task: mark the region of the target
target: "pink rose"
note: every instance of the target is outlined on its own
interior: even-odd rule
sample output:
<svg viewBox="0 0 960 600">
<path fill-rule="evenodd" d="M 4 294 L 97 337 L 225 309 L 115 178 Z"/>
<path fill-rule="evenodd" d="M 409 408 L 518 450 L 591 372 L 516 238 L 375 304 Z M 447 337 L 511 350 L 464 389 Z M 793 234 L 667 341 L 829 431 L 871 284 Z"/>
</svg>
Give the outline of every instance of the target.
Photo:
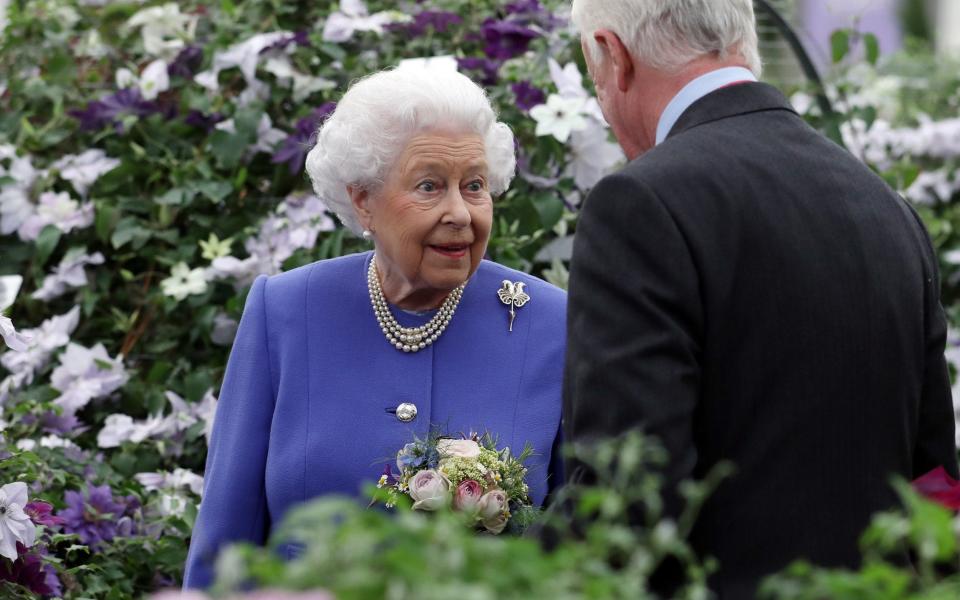
<svg viewBox="0 0 960 600">
<path fill-rule="evenodd" d="M 454 493 L 453 502 L 453 506 L 455 510 L 466 512 L 471 512 L 476 510 L 483 494 L 483 490 L 480 484 L 474 480 L 466 480 L 461 482 Z"/>
<path fill-rule="evenodd" d="M 481 522 L 485 529 L 494 534 L 498 534 L 502 532 L 506 525 L 509 519 L 508 502 L 507 497 L 505 492 L 501 490 L 493 490 L 481 496 L 478 506 Z"/>
<path fill-rule="evenodd" d="M 414 501 L 413 510 L 435 511 L 445 507 L 449 504 L 450 488 L 450 481 L 438 471 L 430 469 L 419 471 L 409 482 L 409 495 Z"/>
</svg>

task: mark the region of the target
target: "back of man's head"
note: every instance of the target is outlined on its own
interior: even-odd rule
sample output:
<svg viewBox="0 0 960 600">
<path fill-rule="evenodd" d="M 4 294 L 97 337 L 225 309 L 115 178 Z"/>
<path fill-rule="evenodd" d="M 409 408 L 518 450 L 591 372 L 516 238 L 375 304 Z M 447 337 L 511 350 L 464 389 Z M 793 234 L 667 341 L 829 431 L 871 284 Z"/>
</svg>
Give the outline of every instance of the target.
<svg viewBox="0 0 960 600">
<path fill-rule="evenodd" d="M 755 19 L 752 0 L 573 0 L 572 17 L 593 60 L 600 61 L 604 58 L 593 36 L 594 31 L 606 29 L 615 33 L 634 57 L 654 68 L 666 71 L 679 71 L 688 63 L 698 58 L 711 55 L 721 59 L 737 56 L 743 59 L 743 64 L 759 77 L 762 69 L 759 54 Z"/>
</svg>

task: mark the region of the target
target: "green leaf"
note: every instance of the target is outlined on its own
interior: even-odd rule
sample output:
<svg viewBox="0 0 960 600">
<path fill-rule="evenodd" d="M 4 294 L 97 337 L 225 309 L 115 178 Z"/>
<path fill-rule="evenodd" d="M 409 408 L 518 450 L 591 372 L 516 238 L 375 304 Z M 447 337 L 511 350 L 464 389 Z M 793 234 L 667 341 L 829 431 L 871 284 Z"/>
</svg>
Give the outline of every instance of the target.
<svg viewBox="0 0 960 600">
<path fill-rule="evenodd" d="M 840 62 L 848 55 L 850 48 L 850 30 L 846 29 L 841 29 L 833 32 L 830 38 L 832 54 L 832 60 L 835 64 Z"/>
<path fill-rule="evenodd" d="M 553 191 L 544 191 L 531 195 L 530 200 L 539 216 L 542 227 L 547 230 L 552 229 L 562 217 L 564 206 L 563 202 L 559 195 Z"/>
<path fill-rule="evenodd" d="M 52 225 L 47 225 L 40 233 L 36 240 L 36 260 L 39 265 L 44 265 L 58 245 L 62 232 L 56 227 Z"/>
<path fill-rule="evenodd" d="M 152 234 L 149 230 L 141 226 L 139 220 L 133 217 L 126 217 L 116 224 L 117 225 L 110 239 L 114 249 L 119 249 L 130 242 L 134 249 L 138 249 L 144 245 L 150 238 Z"/>
<path fill-rule="evenodd" d="M 99 202 L 96 204 L 95 217 L 95 230 L 99 239 L 103 242 L 107 242 L 109 238 L 117 219 L 117 210 L 112 206 L 104 202 Z"/>
<path fill-rule="evenodd" d="M 876 65 L 880 52 L 879 42 L 877 36 L 872 33 L 866 33 L 863 38 L 865 46 L 866 60 L 872 65 Z"/>
</svg>

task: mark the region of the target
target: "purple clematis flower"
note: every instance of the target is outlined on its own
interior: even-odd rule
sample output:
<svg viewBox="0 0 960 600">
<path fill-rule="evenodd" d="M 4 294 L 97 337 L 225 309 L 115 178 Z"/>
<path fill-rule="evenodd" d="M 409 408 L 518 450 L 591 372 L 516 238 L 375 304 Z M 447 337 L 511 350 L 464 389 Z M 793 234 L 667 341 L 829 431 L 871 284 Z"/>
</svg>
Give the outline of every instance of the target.
<svg viewBox="0 0 960 600">
<path fill-rule="evenodd" d="M 185 124 L 204 130 L 208 133 L 213 130 L 216 124 L 224 120 L 225 116 L 218 112 L 207 115 L 198 110 L 191 110 L 184 119 Z"/>
<path fill-rule="evenodd" d="M 457 58 L 458 68 L 462 70 L 475 71 L 482 75 L 479 82 L 483 85 L 495 85 L 498 80 L 498 71 L 500 66 L 499 62 L 488 59 L 473 57 L 467 57 L 465 58 Z"/>
<path fill-rule="evenodd" d="M 402 24 L 398 24 L 393 28 L 404 30 L 412 37 L 418 37 L 427 33 L 428 29 L 432 29 L 438 33 L 445 33 L 450 27 L 461 24 L 463 20 L 458 14 L 447 11 L 425 10 L 415 15 L 412 23 Z"/>
<path fill-rule="evenodd" d="M 509 14 L 516 14 L 537 13 L 543 10 L 539 0 L 520 0 L 518 1 L 510 2 L 505 7 L 506 12 Z"/>
<path fill-rule="evenodd" d="M 51 527 L 56 525 L 60 525 L 64 523 L 64 519 L 58 516 L 52 514 L 53 507 L 49 503 L 41 501 L 31 501 L 26 504 L 23 509 L 25 514 L 37 525 L 43 525 L 47 527 Z"/>
<path fill-rule="evenodd" d="M 526 51 L 531 41 L 541 34 L 519 23 L 511 21 L 499 21 L 492 18 L 487 18 L 480 29 L 486 43 L 484 51 L 489 58 L 500 60 L 505 60 L 518 56 Z"/>
<path fill-rule="evenodd" d="M 34 550 L 28 553 L 26 548 L 18 542 L 17 547 L 19 558 L 14 562 L 0 561 L 0 580 L 7 581 L 26 588 L 35 594 L 46 596 L 60 597 L 62 593 L 60 581 L 53 566 L 43 561 L 42 554 L 45 550 L 41 547 L 34 547 Z"/>
<path fill-rule="evenodd" d="M 186 79 L 192 79 L 195 74 L 199 71 L 203 60 L 203 51 L 199 46 L 191 45 L 181 50 L 172 63 L 168 64 L 168 75 L 172 77 L 177 76 Z"/>
<path fill-rule="evenodd" d="M 82 130 L 98 130 L 109 124 L 113 124 L 119 133 L 123 131 L 119 119 L 127 115 L 134 115 L 142 117 L 161 111 L 160 106 L 155 102 L 143 100 L 138 89 L 131 87 L 119 91 L 112 95 L 106 96 L 100 100 L 88 103 L 87 108 L 80 110 L 73 110 L 68 113 L 80 121 Z"/>
<path fill-rule="evenodd" d="M 287 163 L 290 174 L 297 174 L 304 166 L 306 155 L 316 140 L 317 129 L 336 108 L 336 102 L 326 102 L 307 116 L 297 122 L 294 132 L 284 139 L 280 147 L 272 156 L 271 162 L 275 164 Z"/>
<path fill-rule="evenodd" d="M 115 538 L 132 535 L 135 529 L 132 517 L 140 506 L 139 501 L 133 496 L 115 499 L 108 485 L 94 486 L 88 484 L 86 492 L 74 491 L 66 491 L 65 498 L 67 508 L 59 512 L 57 516 L 64 519 L 63 529 L 67 533 L 78 535 L 81 542 L 96 550 Z"/>
<path fill-rule="evenodd" d="M 538 88 L 533 86 L 528 82 L 524 81 L 510 85 L 516 99 L 517 106 L 523 110 L 527 111 L 534 106 L 544 103 L 546 98 L 544 92 Z"/>
<path fill-rule="evenodd" d="M 75 414 L 68 414 L 60 415 L 53 411 L 47 411 L 40 419 L 41 425 L 45 433 L 61 436 L 68 436 L 86 431 L 88 427 L 82 424 Z"/>
</svg>

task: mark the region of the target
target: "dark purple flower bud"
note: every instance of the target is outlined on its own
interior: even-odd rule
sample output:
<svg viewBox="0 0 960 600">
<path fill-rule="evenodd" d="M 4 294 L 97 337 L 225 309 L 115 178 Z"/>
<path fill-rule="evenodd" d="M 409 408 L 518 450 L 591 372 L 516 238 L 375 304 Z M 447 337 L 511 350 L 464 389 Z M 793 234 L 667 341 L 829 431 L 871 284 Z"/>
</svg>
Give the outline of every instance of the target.
<svg viewBox="0 0 960 600">
<path fill-rule="evenodd" d="M 498 80 L 498 71 L 500 66 L 499 62 L 488 59 L 473 57 L 467 57 L 465 58 L 457 58 L 458 68 L 464 70 L 478 72 L 481 76 L 478 82 L 483 85 L 495 85 Z"/>
<path fill-rule="evenodd" d="M 176 76 L 185 79 L 192 79 L 195 74 L 199 71 L 203 60 L 203 51 L 200 47 L 191 45 L 181 50 L 173 62 L 168 65 L 168 75 L 172 77 Z"/>
<path fill-rule="evenodd" d="M 545 103 L 545 95 L 543 91 L 533 86 L 528 82 L 523 82 L 515 83 L 510 86 L 516 98 L 517 106 L 526 112 L 534 106 Z"/>
<path fill-rule="evenodd" d="M 291 175 L 298 173 L 304 166 L 306 155 L 315 143 L 317 131 L 320 126 L 333 111 L 337 107 L 335 102 L 326 102 L 306 117 L 302 118 L 296 123 L 294 132 L 284 139 L 280 147 L 272 156 L 271 162 L 275 164 L 287 164 Z"/>
<path fill-rule="evenodd" d="M 539 36 L 539 33 L 516 22 L 510 21 L 500 21 L 489 17 L 483 24 L 481 30 L 486 44 L 484 50 L 487 56 L 493 59 L 504 60 L 515 57 L 525 52 L 533 39 Z"/>
<path fill-rule="evenodd" d="M 185 117 L 184 122 L 188 125 L 204 130 L 208 132 L 212 131 L 215 125 L 225 119 L 224 115 L 218 112 L 207 115 L 198 110 L 193 110 Z"/>
<path fill-rule="evenodd" d="M 59 525 L 64 523 L 64 519 L 52 514 L 53 508 L 51 504 L 41 501 L 31 501 L 26 504 L 23 509 L 24 511 L 36 525 L 42 525 L 48 527 Z"/>
</svg>

